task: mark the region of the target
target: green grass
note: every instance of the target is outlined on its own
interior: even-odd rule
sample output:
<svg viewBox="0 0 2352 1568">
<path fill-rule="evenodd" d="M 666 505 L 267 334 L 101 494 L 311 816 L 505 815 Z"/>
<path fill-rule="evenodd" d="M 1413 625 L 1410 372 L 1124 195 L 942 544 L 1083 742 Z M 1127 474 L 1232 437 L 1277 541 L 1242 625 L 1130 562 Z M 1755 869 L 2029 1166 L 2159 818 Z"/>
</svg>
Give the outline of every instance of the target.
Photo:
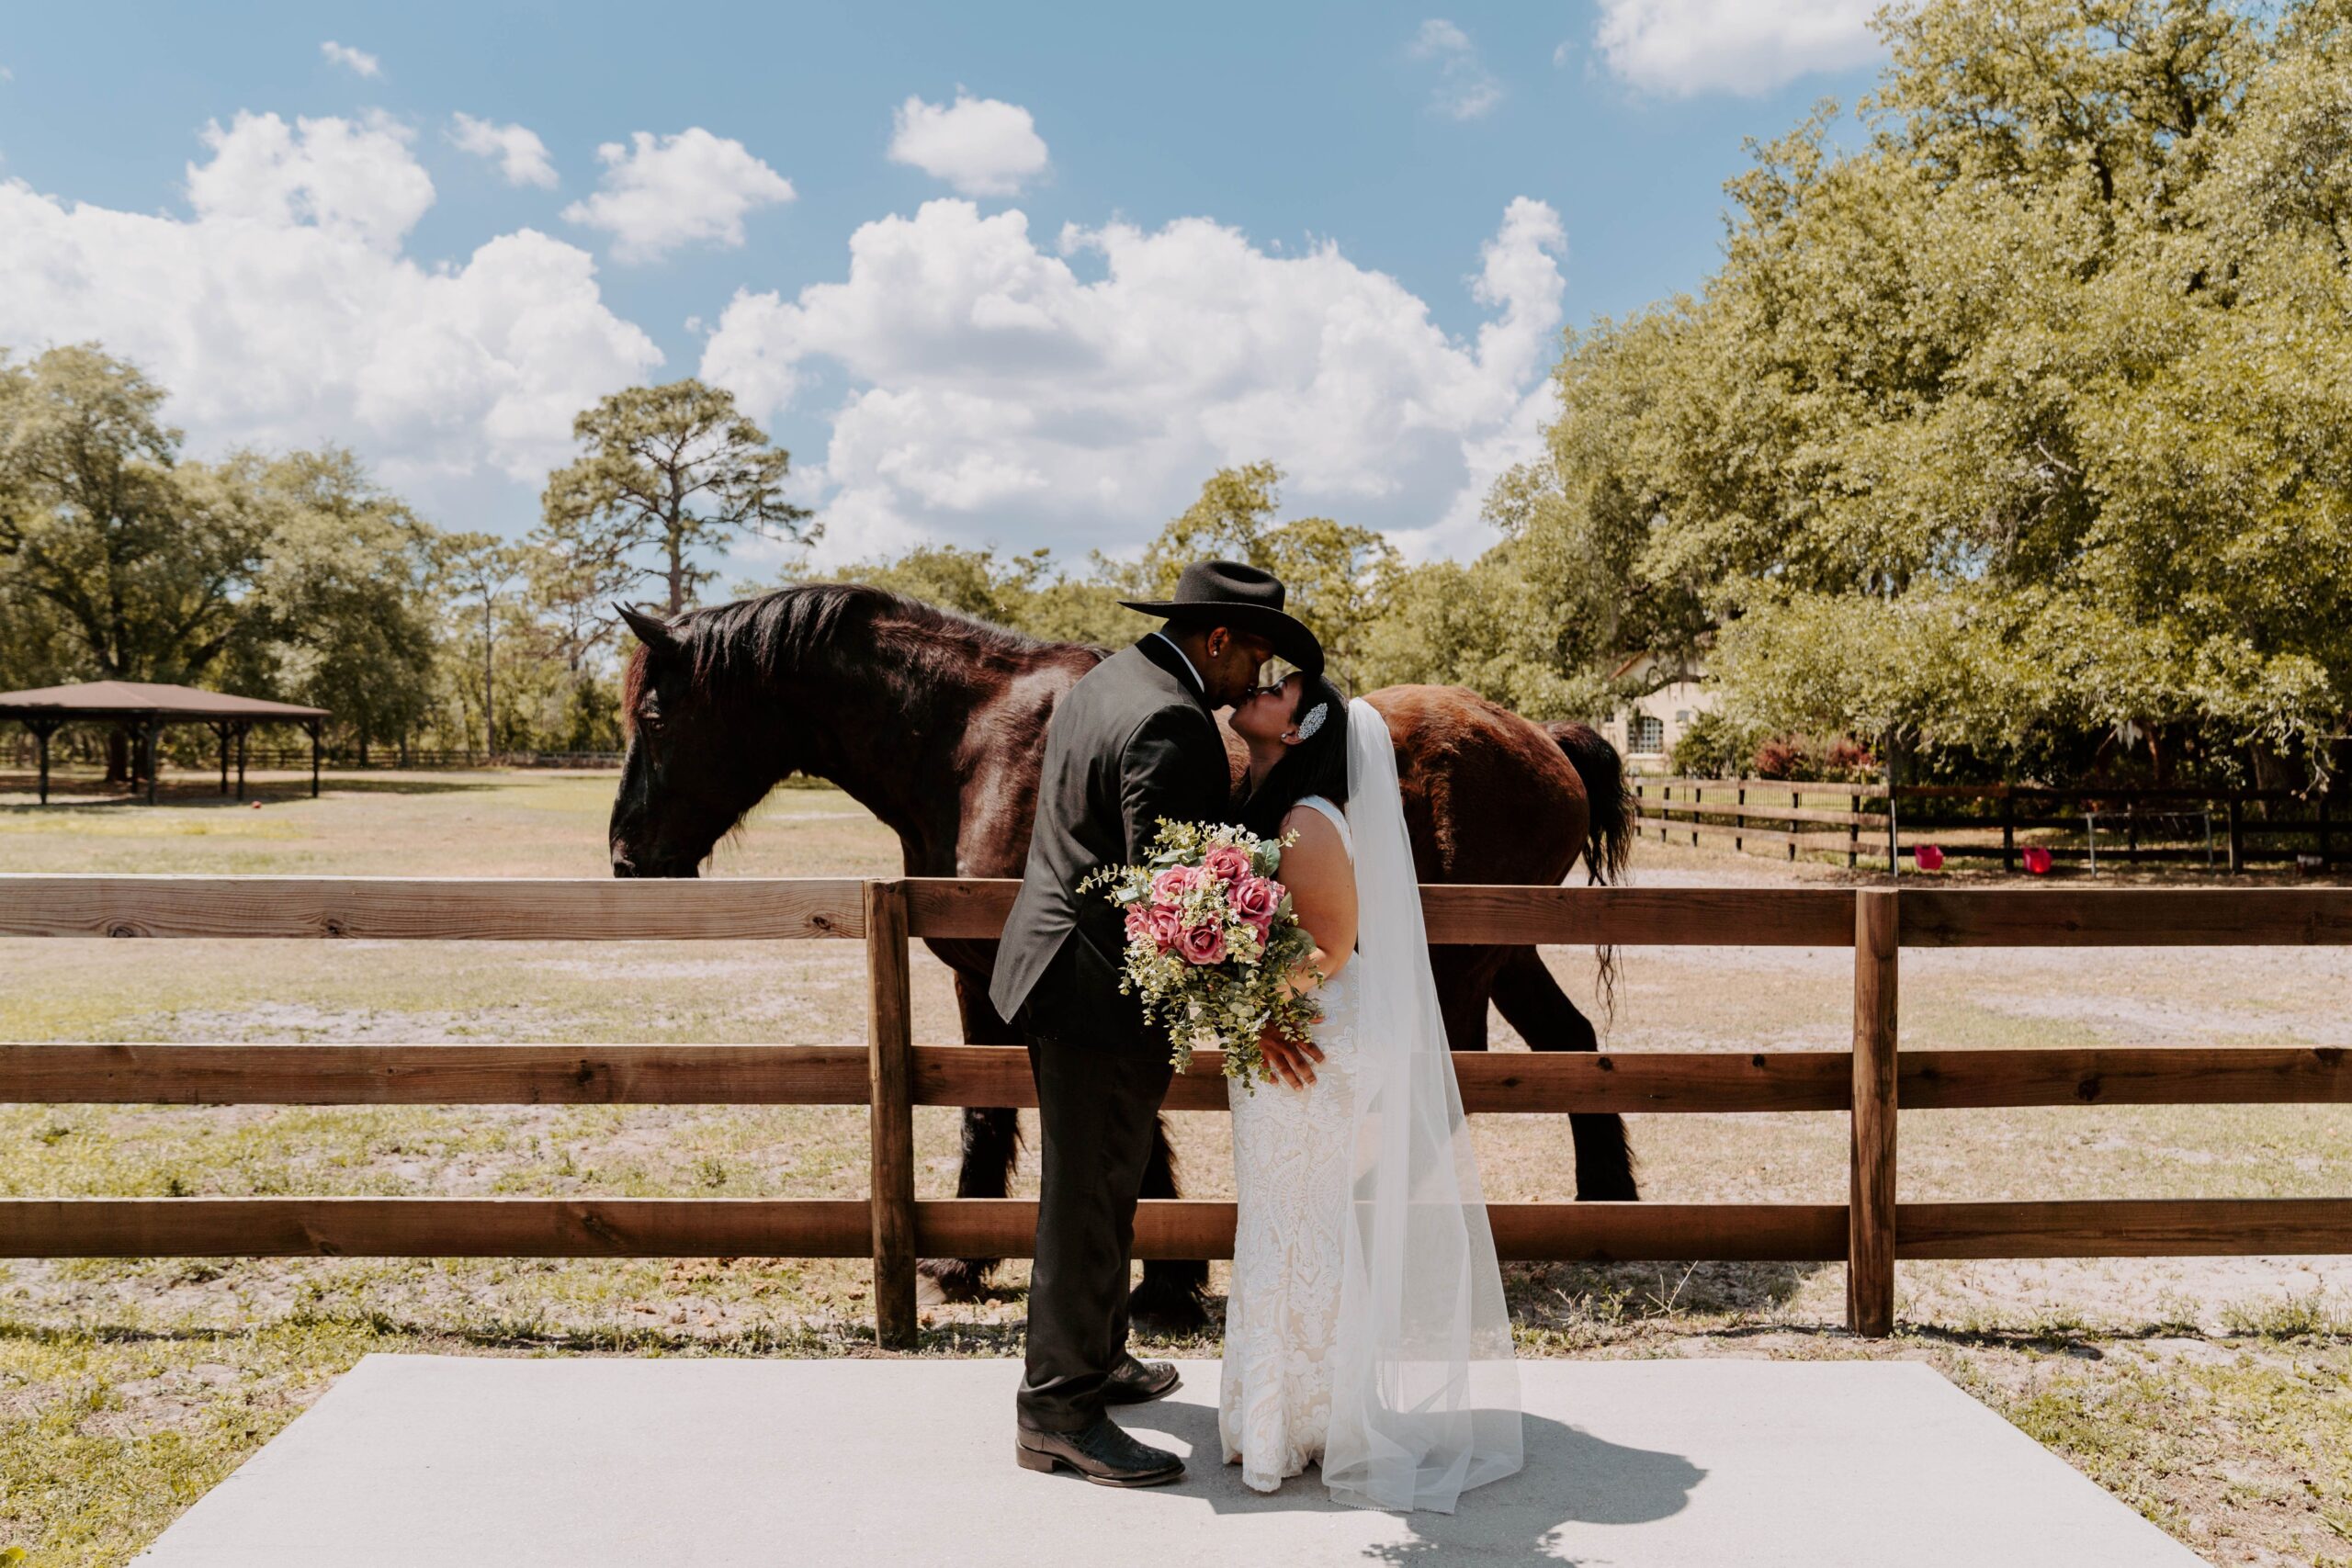
<svg viewBox="0 0 2352 1568">
<path fill-rule="evenodd" d="M 0 1263 L 0 1541 L 45 1567 L 122 1562 L 364 1354 L 875 1355 L 865 1266 L 853 1260 L 285 1259 L 75 1259 Z M 1507 1281 L 1525 1354 L 1925 1357 L 2199 1550 L 2232 1562 L 2346 1562 L 2352 1267 L 2172 1259 L 1903 1266 L 1898 1339 L 1871 1347 L 1844 1336 L 1839 1267 L 1735 1264 L 1513 1267 Z M 0 1040 L 857 1042 L 864 1038 L 862 953 L 835 942 L 607 944 L 0 941 Z M 268 1107 L 0 1106 L 0 1192 L 12 1195 L 318 1193 L 854 1196 L 865 1190 L 865 1119 L 857 1107 Z M 317 803 L 274 777 L 259 811 L 179 791 L 159 807 L 86 800 L 45 811 L 0 793 L 0 870 L 601 876 L 611 774 L 379 774 L 335 778 Z M 2164 1043 L 2337 1043 L 2352 958 L 2321 950 L 1905 953 L 1904 1043 L 1962 1048 Z M 1910 1114 L 1902 1123 L 1904 1198 L 2324 1194 L 2352 1192 L 2352 1110 L 2343 1107 L 2094 1108 Z M 1850 1030 L 1850 955 L 1841 951 L 1645 949 L 1626 953 L 1612 1049 L 1838 1048 Z M 1842 1115 L 1633 1117 L 1645 1191 L 1659 1200 L 1842 1201 L 1847 1188 Z M 718 857 L 721 874 L 894 874 L 896 840 L 837 791 L 781 791 Z M 1566 1125 L 1555 1117 L 1483 1117 L 1475 1124 L 1488 1192 L 1498 1201 L 1563 1199 L 1574 1190 Z M 989 1301 L 925 1310 L 923 1354 L 1006 1354 L 1017 1349 L 1026 1270 L 1010 1264 Z M 1225 1120 L 1183 1114 L 1171 1119 L 1189 1192 L 1230 1192 Z M 1822 874 L 1648 845 L 1636 866 L 1711 881 Z M 955 1190 L 956 1113 L 917 1110 L 918 1191 Z M 914 990 L 918 1038 L 953 1039 L 957 1021 L 946 972 L 919 951 Z M 1596 1013 L 1589 953 L 1549 954 L 1571 993 Z M 1167 1348 L 1214 1354 L 1213 1338 Z"/>
</svg>

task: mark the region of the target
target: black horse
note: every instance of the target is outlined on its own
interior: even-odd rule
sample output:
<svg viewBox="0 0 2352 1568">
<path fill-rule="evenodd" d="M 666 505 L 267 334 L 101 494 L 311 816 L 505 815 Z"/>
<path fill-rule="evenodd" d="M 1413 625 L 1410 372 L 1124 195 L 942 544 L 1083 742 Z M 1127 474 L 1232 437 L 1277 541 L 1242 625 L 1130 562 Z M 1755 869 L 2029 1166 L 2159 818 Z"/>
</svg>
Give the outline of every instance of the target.
<svg viewBox="0 0 2352 1568">
<path fill-rule="evenodd" d="M 1104 655 L 1102 649 L 1039 641 L 867 586 L 811 584 L 687 614 L 673 624 L 627 613 L 642 645 L 628 663 L 623 710 L 631 734 L 609 829 L 616 875 L 694 877 L 717 842 L 785 776 L 799 772 L 830 781 L 871 810 L 899 836 L 907 875 L 1018 878 L 1025 862 L 1046 726 L 1058 698 Z M 1633 814 L 1617 752 L 1587 726 L 1536 726 L 1461 688 L 1393 687 L 1369 695 L 1392 729 L 1419 875 L 1426 882 L 1559 884 L 1581 855 L 1595 882 L 1616 875 L 1630 847 Z M 1455 1049 L 1484 1048 L 1489 998 L 1534 1049 L 1598 1050 L 1597 1034 L 1530 947 L 1445 945 L 1431 953 L 1450 1036 Z M 1622 1121 L 1611 1113 L 1571 1116 L 1578 1198 L 1625 1201 L 1637 1196 Z M 965 1112 L 958 1196 L 1004 1197 L 1019 1144 L 1012 1110 L 975 1108 Z M 1021 1039 L 987 1000 L 994 942 L 950 939 L 928 943 L 954 973 L 967 1043 L 1017 1044 Z M 1174 1328 L 1204 1324 L 1204 1263 L 1149 1263 L 1133 1302 L 1137 1318 Z M 922 1271 L 951 1300 L 978 1295 L 995 1259 L 932 1259 Z M 1176 1196 L 1175 1174 L 1162 1132 L 1146 1179 L 1146 1196 Z"/>
</svg>

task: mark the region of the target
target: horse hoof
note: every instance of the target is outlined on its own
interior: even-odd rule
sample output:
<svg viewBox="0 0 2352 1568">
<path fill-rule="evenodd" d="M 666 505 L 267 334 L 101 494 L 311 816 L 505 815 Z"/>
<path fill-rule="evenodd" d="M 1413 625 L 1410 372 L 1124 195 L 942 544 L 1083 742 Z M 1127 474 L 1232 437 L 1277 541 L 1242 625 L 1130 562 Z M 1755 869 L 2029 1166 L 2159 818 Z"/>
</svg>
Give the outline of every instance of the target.
<svg viewBox="0 0 2352 1568">
<path fill-rule="evenodd" d="M 969 1259 L 925 1259 L 919 1264 L 917 1287 L 919 1303 L 928 1305 L 976 1302 L 985 1298 L 989 1273 L 993 1265 L 991 1261 Z"/>
<path fill-rule="evenodd" d="M 1187 1280 L 1155 1280 L 1148 1271 L 1145 1279 L 1131 1293 L 1129 1301 L 1130 1320 L 1135 1327 L 1155 1335 L 1185 1337 L 1206 1330 L 1212 1322 L 1204 1292 Z"/>
</svg>

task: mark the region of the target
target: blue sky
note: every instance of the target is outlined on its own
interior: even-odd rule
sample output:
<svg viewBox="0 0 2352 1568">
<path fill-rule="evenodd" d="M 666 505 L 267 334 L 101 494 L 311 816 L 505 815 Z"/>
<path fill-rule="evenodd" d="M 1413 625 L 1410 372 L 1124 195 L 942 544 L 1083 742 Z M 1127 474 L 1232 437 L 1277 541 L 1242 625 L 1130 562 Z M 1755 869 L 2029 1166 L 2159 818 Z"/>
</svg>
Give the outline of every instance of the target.
<svg viewBox="0 0 2352 1568">
<path fill-rule="evenodd" d="M 1741 139 L 1779 133 L 1819 96 L 1858 97 L 1878 62 L 1854 0 L 1577 0 L 1553 6 L 243 6 L 12 8 L 0 40 L 0 344 L 98 337 L 171 384 L 192 452 L 334 440 L 351 445 L 443 525 L 521 532 L 536 518 L 536 476 L 564 455 L 569 412 L 626 380 L 701 373 L 728 384 L 793 452 L 803 495 L 830 523 L 820 559 L 864 556 L 930 537 L 1076 552 L 1138 544 L 1221 462 L 1271 457 L 1289 471 L 1288 505 L 1391 529 L 1416 553 L 1471 553 L 1488 541 L 1476 505 L 1497 468 L 1532 450 L 1560 325 L 1623 312 L 1701 281 L 1717 254 L 1722 180 L 1742 165 Z"/>
</svg>

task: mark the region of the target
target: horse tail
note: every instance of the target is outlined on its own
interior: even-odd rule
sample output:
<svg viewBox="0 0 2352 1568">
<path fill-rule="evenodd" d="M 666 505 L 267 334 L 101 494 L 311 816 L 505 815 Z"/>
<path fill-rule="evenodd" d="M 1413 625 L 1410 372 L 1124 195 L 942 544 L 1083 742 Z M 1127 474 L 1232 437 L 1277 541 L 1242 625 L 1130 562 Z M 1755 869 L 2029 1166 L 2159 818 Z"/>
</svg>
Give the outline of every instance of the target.
<svg viewBox="0 0 2352 1568">
<path fill-rule="evenodd" d="M 1572 721 L 1551 721 L 1543 726 L 1566 757 L 1583 783 L 1588 800 L 1588 840 L 1583 851 L 1590 885 L 1607 885 L 1622 881 L 1627 869 L 1639 811 L 1620 755 L 1608 739 L 1588 724 Z M 1605 1026 L 1613 1024 L 1616 1002 L 1617 963 L 1613 944 L 1600 944 L 1594 950 Z"/>
<path fill-rule="evenodd" d="M 1606 885 L 1621 881 L 1629 863 L 1638 810 L 1620 754 L 1608 739 L 1589 725 L 1571 721 L 1553 721 L 1544 725 L 1582 780 L 1588 798 L 1589 835 L 1584 852 L 1590 884 Z"/>
</svg>

